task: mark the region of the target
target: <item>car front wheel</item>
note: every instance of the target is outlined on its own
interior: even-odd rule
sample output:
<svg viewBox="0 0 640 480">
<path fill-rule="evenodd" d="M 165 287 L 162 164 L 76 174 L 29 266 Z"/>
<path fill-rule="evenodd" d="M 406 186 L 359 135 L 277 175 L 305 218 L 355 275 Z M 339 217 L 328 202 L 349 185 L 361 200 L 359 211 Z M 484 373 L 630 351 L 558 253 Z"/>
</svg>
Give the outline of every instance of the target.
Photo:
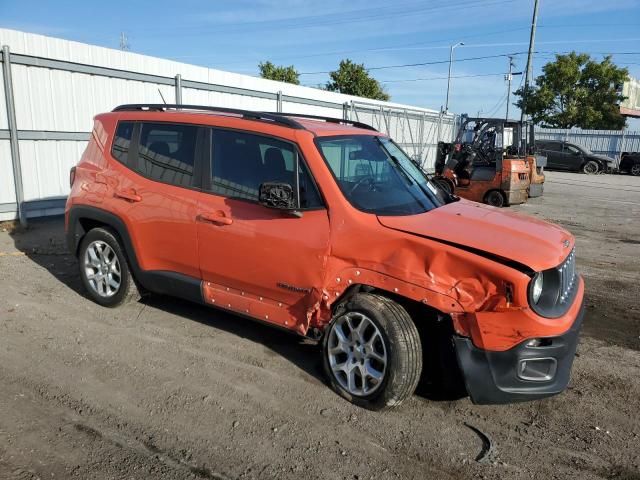
<svg viewBox="0 0 640 480">
<path fill-rule="evenodd" d="M 402 306 L 383 296 L 366 293 L 359 293 L 351 297 L 345 305 L 340 307 L 338 312 L 325 332 L 323 343 L 323 365 L 331 386 L 340 395 L 358 406 L 373 410 L 379 410 L 398 406 L 413 394 L 419 380 L 422 369 L 422 350 L 418 331 L 410 316 Z"/>
<path fill-rule="evenodd" d="M 583 165 L 582 169 L 583 173 L 588 174 L 596 174 L 600 170 L 600 166 L 599 165 L 596 161 L 590 160 Z"/>
<path fill-rule="evenodd" d="M 640 176 L 640 163 L 636 163 L 631 166 L 630 171 L 631 175 L 638 176 Z"/>
</svg>

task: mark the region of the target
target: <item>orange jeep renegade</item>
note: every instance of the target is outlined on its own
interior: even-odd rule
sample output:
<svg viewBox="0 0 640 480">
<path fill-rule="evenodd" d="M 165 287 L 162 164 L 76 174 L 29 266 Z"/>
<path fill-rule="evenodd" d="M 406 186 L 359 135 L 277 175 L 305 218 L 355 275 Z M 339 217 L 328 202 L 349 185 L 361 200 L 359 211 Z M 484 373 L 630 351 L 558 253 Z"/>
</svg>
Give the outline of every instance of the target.
<svg viewBox="0 0 640 480">
<path fill-rule="evenodd" d="M 89 296 L 99 304 L 112 308 L 141 291 L 168 294 L 233 312 L 321 341 L 322 362 L 331 386 L 342 396 L 363 407 L 377 409 L 399 405 L 413 393 L 424 369 L 446 380 L 458 378 L 475 403 L 501 403 L 537 399 L 559 393 L 567 386 L 583 316 L 584 281 L 575 271 L 574 237 L 559 226 L 458 198 L 438 189 L 391 139 L 365 124 L 329 118 L 182 105 L 125 105 L 97 116 L 87 150 L 71 173 L 71 191 L 66 207 L 66 230 L 70 248 L 78 258 L 80 274 Z"/>
</svg>

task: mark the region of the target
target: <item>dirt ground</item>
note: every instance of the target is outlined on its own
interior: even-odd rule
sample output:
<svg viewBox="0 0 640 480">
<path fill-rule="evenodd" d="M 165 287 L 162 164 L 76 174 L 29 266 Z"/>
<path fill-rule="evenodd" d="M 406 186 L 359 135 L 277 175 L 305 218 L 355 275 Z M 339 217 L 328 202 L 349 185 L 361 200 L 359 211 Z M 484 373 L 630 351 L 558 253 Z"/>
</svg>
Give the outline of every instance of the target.
<svg viewBox="0 0 640 480">
<path fill-rule="evenodd" d="M 0 479 L 184 479 L 300 479 L 474 478 L 493 479 L 550 479 L 581 478 L 640 479 L 640 177 L 549 173 L 545 196 L 515 209 L 561 223 L 577 236 L 578 265 L 586 280 L 588 311 L 569 390 L 559 396 L 538 402 L 501 406 L 473 406 L 468 399 L 434 402 L 416 395 L 396 411 L 374 413 L 360 409 L 339 398 L 323 383 L 317 347 L 297 337 L 224 313 L 169 298 L 156 297 L 115 310 L 102 308 L 83 297 L 75 260 L 65 252 L 62 218 L 34 221 L 28 231 L 0 232 Z M 476 462 L 484 443 L 469 425 L 487 434 L 494 446 L 484 462 Z"/>
</svg>

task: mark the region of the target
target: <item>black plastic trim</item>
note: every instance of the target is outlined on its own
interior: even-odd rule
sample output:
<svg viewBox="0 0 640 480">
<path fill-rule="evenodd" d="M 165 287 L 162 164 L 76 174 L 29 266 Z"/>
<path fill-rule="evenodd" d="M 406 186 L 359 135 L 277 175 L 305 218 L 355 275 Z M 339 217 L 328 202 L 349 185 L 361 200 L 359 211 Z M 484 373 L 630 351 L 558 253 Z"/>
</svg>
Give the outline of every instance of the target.
<svg viewBox="0 0 640 480">
<path fill-rule="evenodd" d="M 506 351 L 488 351 L 475 347 L 470 338 L 454 336 L 454 341 L 458 363 L 463 374 L 468 394 L 474 404 L 499 404 L 535 400 L 559 394 L 567 387 L 584 316 L 584 300 L 578 314 L 569 330 L 561 335 L 553 337 L 533 337 L 537 338 L 546 338 L 551 345 L 536 347 L 529 347 L 526 340 Z M 557 369 L 552 379 L 543 381 L 524 380 L 518 376 L 517 370 L 521 360 L 533 359 L 550 358 L 557 360 Z"/>
<path fill-rule="evenodd" d="M 300 123 L 285 116 L 278 114 L 221 107 L 217 107 L 197 105 L 169 104 L 125 104 L 117 107 L 112 110 L 113 112 L 132 111 L 158 111 L 163 112 L 169 110 L 173 110 L 202 111 L 218 113 L 227 113 L 239 115 L 244 119 L 258 121 L 265 121 L 295 129 L 306 129 Z"/>
</svg>

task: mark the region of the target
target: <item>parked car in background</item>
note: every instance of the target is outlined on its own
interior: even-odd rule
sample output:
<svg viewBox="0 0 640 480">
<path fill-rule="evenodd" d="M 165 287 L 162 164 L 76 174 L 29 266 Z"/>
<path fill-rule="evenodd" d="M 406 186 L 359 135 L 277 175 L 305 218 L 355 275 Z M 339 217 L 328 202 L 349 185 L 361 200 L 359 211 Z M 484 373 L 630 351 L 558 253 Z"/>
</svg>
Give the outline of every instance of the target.
<svg viewBox="0 0 640 480">
<path fill-rule="evenodd" d="M 397 406 L 414 392 L 424 365 L 450 379 L 459 378 L 475 403 L 503 403 L 538 399 L 560 393 L 567 386 L 583 317 L 584 281 L 576 271 L 575 239 L 568 231 L 550 223 L 461 199 L 440 190 L 389 137 L 364 124 L 338 119 L 183 105 L 126 105 L 98 116 L 87 149 L 70 175 L 71 191 L 66 204 L 67 243 L 79 262 L 79 275 L 90 299 L 112 308 L 144 291 L 173 295 L 255 319 L 320 341 L 323 366 L 332 389 L 355 404 L 373 409 Z"/>
<path fill-rule="evenodd" d="M 630 174 L 636 176 L 640 176 L 640 152 L 628 153 L 626 152 L 622 154 L 621 161 L 619 167 L 620 172 Z"/>
<path fill-rule="evenodd" d="M 558 140 L 536 140 L 536 152 L 547 157 L 547 169 L 554 170 L 580 171 L 586 174 L 593 174 L 610 171 L 614 166 L 614 159 L 600 154 L 595 154 L 585 147 L 569 142 Z"/>
</svg>

